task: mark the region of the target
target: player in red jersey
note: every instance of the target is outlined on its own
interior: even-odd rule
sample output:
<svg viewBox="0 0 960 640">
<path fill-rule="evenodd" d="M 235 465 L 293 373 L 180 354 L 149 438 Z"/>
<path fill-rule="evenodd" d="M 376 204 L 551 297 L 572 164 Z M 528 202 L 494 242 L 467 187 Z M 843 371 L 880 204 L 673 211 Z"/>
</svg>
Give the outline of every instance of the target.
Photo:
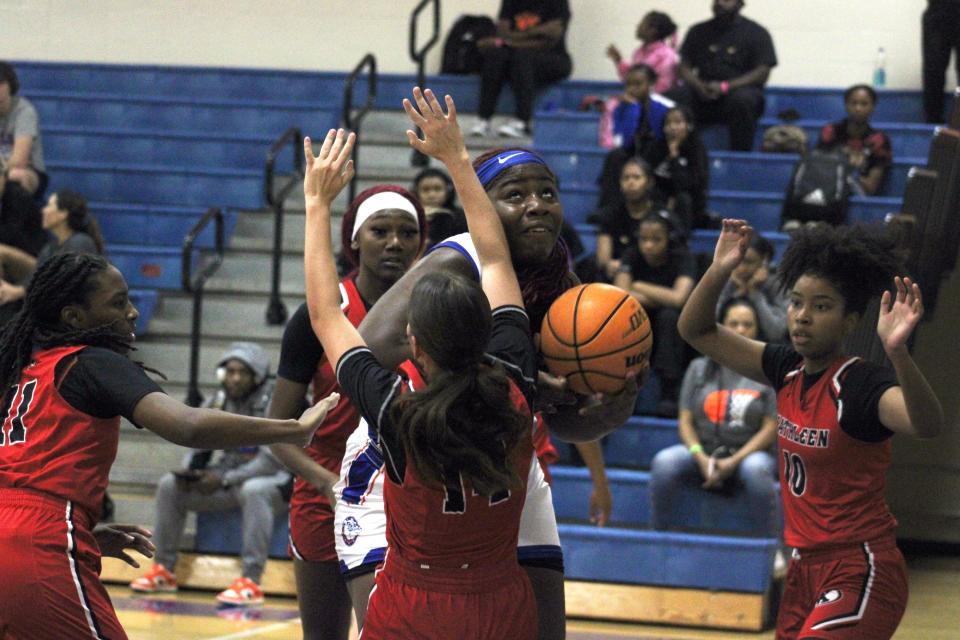
<svg viewBox="0 0 960 640">
<path fill-rule="evenodd" d="M 141 531 L 99 530 L 95 527 L 118 444 L 120 415 L 172 442 L 188 447 L 221 448 L 284 442 L 307 444 L 329 408 L 339 399 L 334 395 L 303 414 L 299 421 L 268 420 L 188 407 L 168 397 L 126 354 L 132 347 L 134 324 L 139 314 L 130 301 L 124 277 L 101 256 L 64 253 L 40 265 L 30 281 L 23 307 L 0 336 L 0 387 L 6 391 L 0 447 L 0 638 L 40 640 L 69 638 L 126 639 L 99 576 L 101 554 L 115 555 L 133 563 L 123 550 L 126 546 L 150 555 L 151 545 Z"/>
<path fill-rule="evenodd" d="M 405 100 L 405 107 L 426 138 L 411 142 L 418 150 L 443 160 L 460 194 L 483 268 L 482 293 L 473 280 L 453 274 L 430 274 L 414 288 L 408 328 L 415 364 L 426 384 L 422 388 L 416 375 L 409 382 L 379 365 L 356 330 L 336 309 L 335 283 L 328 231 L 330 202 L 352 173 L 347 160 L 354 138 L 330 131 L 317 159 L 307 145 L 307 296 L 314 328 L 332 362 L 337 361 L 337 376 L 344 390 L 359 407 L 384 453 L 388 478 L 384 486 L 389 550 L 370 598 L 362 638 L 534 638 L 537 631 L 536 608 L 529 580 L 517 563 L 516 548 L 526 478 L 532 456 L 532 415 L 521 388 L 532 391 L 535 360 L 527 320 L 502 227 L 471 167 L 449 96 L 446 117 L 433 95 L 415 90 L 419 113 Z M 412 382 L 414 393 L 401 392 Z"/>
<path fill-rule="evenodd" d="M 777 621 L 777 639 L 883 639 L 892 637 L 905 610 L 907 598 L 906 566 L 893 538 L 896 522 L 884 500 L 885 476 L 891 460 L 891 436 L 898 433 L 921 438 L 934 437 L 943 427 L 943 413 L 939 402 L 908 352 L 907 341 L 924 313 L 918 284 L 897 276 L 892 244 L 876 231 L 865 227 L 823 227 L 798 231 L 781 261 L 778 272 L 788 297 L 787 321 L 792 345 L 767 344 L 743 337 L 715 323 L 716 302 L 724 285 L 746 252 L 753 230 L 742 220 L 724 220 L 712 264 L 692 294 L 680 317 L 680 334 L 701 353 L 751 378 L 777 389 L 780 483 L 785 515 L 785 542 L 795 548 Z M 882 292 L 877 332 L 893 371 L 843 353 L 843 339 L 855 329 L 870 300 Z M 885 290 L 892 279 L 897 293 Z"/>
<path fill-rule="evenodd" d="M 332 481 L 336 481 L 344 455 L 346 440 L 358 425 L 361 416 L 348 398 L 342 397 L 338 405 L 333 409 L 306 449 L 288 445 L 275 445 L 270 449 L 297 477 L 290 503 L 290 551 L 293 558 L 303 635 L 306 640 L 346 640 L 349 631 L 351 605 L 334 546 L 334 515 L 329 494 Z M 356 197 L 343 218 L 341 230 L 341 255 L 346 256 L 355 269 L 340 282 L 341 311 L 357 327 L 369 308 L 413 263 L 422 250 L 426 240 L 426 219 L 421 204 L 405 189 L 390 184 L 366 189 Z M 277 383 L 268 413 L 268 417 L 281 418 L 297 415 L 304 403 L 307 387 L 312 384 L 313 398 L 322 398 L 339 389 L 332 368 L 311 326 L 307 306 L 302 304 L 285 327 Z"/>
</svg>

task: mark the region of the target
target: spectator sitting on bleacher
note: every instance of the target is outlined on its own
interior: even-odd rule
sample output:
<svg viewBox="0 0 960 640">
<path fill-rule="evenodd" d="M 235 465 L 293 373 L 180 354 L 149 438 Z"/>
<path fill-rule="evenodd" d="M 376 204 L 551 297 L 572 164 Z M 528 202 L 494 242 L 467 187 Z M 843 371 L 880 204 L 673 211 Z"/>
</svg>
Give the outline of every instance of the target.
<svg viewBox="0 0 960 640">
<path fill-rule="evenodd" d="M 676 69 L 679 59 L 677 51 L 676 33 L 677 27 L 668 14 L 657 11 L 650 11 L 643 18 L 636 28 L 636 36 L 643 44 L 634 51 L 629 62 L 624 60 L 618 48 L 612 44 L 607 47 L 607 56 L 615 63 L 619 78 L 625 82 L 628 70 L 633 66 L 641 63 L 651 66 L 658 76 L 653 90 L 658 93 L 663 93 L 673 88 L 676 80 Z"/>
<path fill-rule="evenodd" d="M 10 246 L 35 256 L 49 239 L 42 227 L 40 206 L 17 183 L 8 181 L 0 171 L 0 247 Z M 0 278 L 4 274 L 0 268 Z"/>
<path fill-rule="evenodd" d="M 659 451 L 651 462 L 651 525 L 658 530 L 674 528 L 670 515 L 678 493 L 684 487 L 699 487 L 714 491 L 744 491 L 751 503 L 750 514 L 755 519 L 753 530 L 762 535 L 778 535 L 779 531 L 774 484 L 777 474 L 777 462 L 769 451 L 776 437 L 776 395 L 771 387 L 751 380 L 705 357 L 700 357 L 691 362 L 684 377 L 680 394 L 678 426 L 681 443 Z M 757 310 L 747 298 L 731 298 L 721 309 L 719 319 L 725 327 L 750 339 L 758 339 L 759 331 Z"/>
<path fill-rule="evenodd" d="M 733 272 L 730 279 L 723 288 L 718 301 L 718 310 L 725 308 L 732 299 L 747 299 L 753 305 L 760 331 L 769 342 L 786 342 L 787 336 L 786 312 L 787 300 L 780 288 L 780 282 L 775 273 L 771 273 L 771 261 L 774 255 L 774 246 L 759 233 L 755 233 L 752 238 L 741 263 Z"/>
<path fill-rule="evenodd" d="M 37 111 L 29 100 L 19 95 L 19 80 L 13 67 L 7 63 L 0 61 L 0 170 L 5 172 L 9 180 L 19 183 L 30 195 L 43 194 L 47 186 L 48 178 L 46 174 Z"/>
<path fill-rule="evenodd" d="M 684 224 L 686 229 L 716 227 L 706 212 L 709 175 L 709 163 L 706 149 L 694 127 L 692 115 L 686 108 L 678 105 L 671 108 L 666 113 L 663 124 L 663 139 L 658 138 L 645 156 L 645 160 L 651 165 L 658 192 L 668 199 L 667 206 Z"/>
<path fill-rule="evenodd" d="M 668 99 L 651 91 L 658 77 L 657 72 L 647 64 L 640 63 L 630 67 L 624 75 L 624 92 L 619 96 L 612 97 L 605 101 L 603 114 L 600 123 L 600 145 L 608 149 L 621 149 L 632 155 L 641 155 L 654 140 L 663 138 L 663 123 L 667 112 L 674 103 Z"/>
<path fill-rule="evenodd" d="M 428 238 L 425 251 L 439 242 L 455 235 L 467 232 L 466 220 L 463 211 L 457 206 L 455 190 L 451 179 L 443 170 L 430 167 L 419 172 L 414 179 L 411 190 L 418 199 L 424 210 L 428 224 Z"/>
<path fill-rule="evenodd" d="M 234 605 L 258 604 L 264 600 L 259 584 L 265 567 L 275 518 L 286 511 L 292 477 L 264 446 L 226 450 L 212 463 L 213 451 L 195 451 L 188 457 L 185 469 L 165 474 L 158 483 L 156 495 L 156 518 L 153 540 L 157 548 L 154 565 L 147 573 L 129 584 L 137 592 L 172 592 L 178 589 L 173 572 L 188 511 L 221 511 L 237 509 L 242 510 L 242 576 L 217 595 L 217 601 Z M 259 345 L 247 342 L 234 342 L 219 360 L 217 374 L 222 387 L 203 405 L 241 415 L 263 417 L 269 402 L 272 386 L 268 380 L 270 359 Z"/>
<path fill-rule="evenodd" d="M 88 213 L 86 200 L 78 193 L 66 190 L 60 190 L 50 196 L 42 212 L 42 229 L 49 232 L 49 239 L 40 249 L 36 256 L 21 248 L 11 245 L 0 245 L 0 311 L 0 326 L 4 325 L 18 309 L 26 293 L 26 286 L 32 274 L 38 266 L 54 255 L 67 252 L 104 254 L 104 246 L 96 220 Z M 16 190 L 19 186 L 11 184 L 6 188 Z"/>
<path fill-rule="evenodd" d="M 687 247 L 681 229 L 668 211 L 650 213 L 640 222 L 635 245 L 623 254 L 619 273 L 614 277 L 614 284 L 628 292 L 640 301 L 649 316 L 654 337 L 651 365 L 660 382 L 660 397 L 657 407 L 657 414 L 666 417 L 676 417 L 678 392 L 684 365 L 685 345 L 678 333 L 677 324 L 680 312 L 694 287 L 696 274 L 695 262 Z"/>
<path fill-rule="evenodd" d="M 869 120 L 875 108 L 878 98 L 877 93 L 869 85 L 859 84 L 848 88 L 843 95 L 848 118 L 823 126 L 817 144 L 817 149 L 830 150 L 839 149 L 846 153 L 850 165 L 856 172 L 856 179 L 853 184 L 855 190 L 861 195 L 875 195 L 880 189 L 892 163 L 893 157 L 890 139 L 886 134 L 871 127 Z"/>
<path fill-rule="evenodd" d="M 763 113 L 764 103 L 763 89 L 771 69 L 778 64 L 773 42 L 768 31 L 759 24 L 740 15 L 744 0 L 713 0 L 713 19 L 692 26 L 684 39 L 678 73 L 683 83 L 671 95 L 676 101 L 690 106 L 698 123 L 723 122 L 728 126 L 730 137 L 730 149 L 737 151 L 748 151 L 752 149 L 758 120 Z"/>
<path fill-rule="evenodd" d="M 660 208 L 654 197 L 655 192 L 653 179 L 650 168 L 641 158 L 631 158 L 624 164 L 620 174 L 619 192 L 620 196 L 591 216 L 590 221 L 596 221 L 599 227 L 596 243 L 596 260 L 599 278 L 607 282 L 612 282 L 622 265 L 621 258 L 632 248 L 636 246 L 636 238 L 640 224 L 646 217 Z"/>
<path fill-rule="evenodd" d="M 502 0 L 498 16 L 496 37 L 483 38 L 477 43 L 482 57 L 480 100 L 478 111 L 479 120 L 469 133 L 475 136 L 489 135 L 490 123 L 503 85 L 509 81 L 514 94 L 516 117 L 498 128 L 498 135 L 514 138 L 529 135 L 536 91 L 570 76 L 572 63 L 565 46 L 565 34 L 571 15 L 567 0 Z"/>
</svg>

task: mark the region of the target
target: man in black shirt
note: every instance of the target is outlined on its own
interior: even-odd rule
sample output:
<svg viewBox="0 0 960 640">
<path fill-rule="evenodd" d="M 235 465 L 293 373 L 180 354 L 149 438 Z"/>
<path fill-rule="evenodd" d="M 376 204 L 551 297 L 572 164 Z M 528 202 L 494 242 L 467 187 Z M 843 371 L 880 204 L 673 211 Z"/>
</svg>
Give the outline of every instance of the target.
<svg viewBox="0 0 960 640">
<path fill-rule="evenodd" d="M 955 65 L 957 76 L 960 80 L 960 0 L 928 0 L 928 6 L 922 17 L 923 90 L 923 102 L 926 121 L 930 123 L 942 123 L 944 119 L 944 77 L 950 61 L 952 51 L 956 51 L 958 56 Z"/>
<path fill-rule="evenodd" d="M 690 106 L 699 122 L 724 122 L 729 127 L 731 150 L 751 151 L 758 119 L 762 115 L 764 103 L 763 88 L 771 69 L 778 63 L 770 33 L 759 24 L 740 15 L 741 10 L 745 4 L 743 0 L 713 0 L 714 18 L 691 27 L 682 44 L 679 76 L 684 84 L 672 94 L 673 99 Z"/>
</svg>

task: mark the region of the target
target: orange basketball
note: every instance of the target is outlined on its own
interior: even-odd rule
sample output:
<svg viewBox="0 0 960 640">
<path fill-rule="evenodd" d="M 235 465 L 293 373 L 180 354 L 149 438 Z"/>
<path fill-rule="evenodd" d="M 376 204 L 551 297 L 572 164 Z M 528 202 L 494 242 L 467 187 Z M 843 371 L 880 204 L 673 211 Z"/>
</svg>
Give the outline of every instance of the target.
<svg viewBox="0 0 960 640">
<path fill-rule="evenodd" d="M 554 301 L 544 319 L 541 327 L 540 348 L 548 368 L 553 375 L 566 377 L 570 390 L 580 394 L 615 393 L 624 388 L 624 378 L 629 373 L 638 371 L 649 358 L 653 339 L 649 319 L 641 304 L 622 289 L 607 284 L 593 283 L 575 287 L 567 291 Z"/>
</svg>

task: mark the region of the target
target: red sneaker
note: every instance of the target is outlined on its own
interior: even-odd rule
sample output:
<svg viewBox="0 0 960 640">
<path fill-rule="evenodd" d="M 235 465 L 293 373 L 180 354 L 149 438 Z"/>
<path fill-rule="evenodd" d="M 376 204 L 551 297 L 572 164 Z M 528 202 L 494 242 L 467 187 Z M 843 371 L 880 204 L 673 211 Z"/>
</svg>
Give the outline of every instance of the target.
<svg viewBox="0 0 960 640">
<path fill-rule="evenodd" d="M 177 581 L 173 574 L 166 569 L 162 564 L 154 564 L 147 573 L 131 582 L 129 586 L 133 591 L 145 593 L 176 592 L 178 588 Z"/>
<path fill-rule="evenodd" d="M 264 594 L 257 584 L 251 580 L 245 577 L 240 577 L 233 582 L 228 588 L 217 595 L 217 600 L 222 603 L 238 606 L 244 606 L 262 604 L 264 601 Z"/>
</svg>

